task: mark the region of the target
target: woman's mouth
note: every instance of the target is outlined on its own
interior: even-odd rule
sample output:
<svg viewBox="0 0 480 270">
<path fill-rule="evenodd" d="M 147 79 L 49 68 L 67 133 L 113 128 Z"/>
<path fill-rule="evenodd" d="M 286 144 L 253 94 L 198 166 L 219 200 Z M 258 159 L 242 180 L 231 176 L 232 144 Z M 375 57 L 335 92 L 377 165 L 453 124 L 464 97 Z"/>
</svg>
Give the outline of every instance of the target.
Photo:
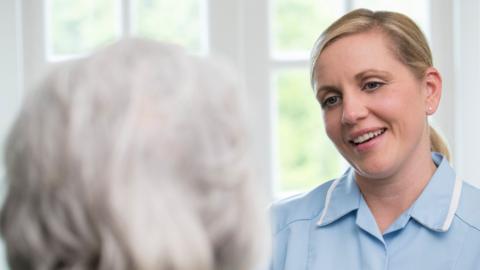
<svg viewBox="0 0 480 270">
<path fill-rule="evenodd" d="M 351 143 L 357 146 L 368 142 L 377 137 L 383 134 L 388 129 L 384 128 L 382 128 L 380 129 L 368 132 L 356 137 L 349 141 Z"/>
</svg>

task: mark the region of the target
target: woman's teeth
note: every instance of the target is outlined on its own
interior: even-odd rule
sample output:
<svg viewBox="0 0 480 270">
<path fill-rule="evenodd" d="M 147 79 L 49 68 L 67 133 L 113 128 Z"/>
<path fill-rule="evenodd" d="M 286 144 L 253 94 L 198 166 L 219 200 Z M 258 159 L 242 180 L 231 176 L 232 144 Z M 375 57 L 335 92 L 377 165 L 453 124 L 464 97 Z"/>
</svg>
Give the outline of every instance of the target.
<svg viewBox="0 0 480 270">
<path fill-rule="evenodd" d="M 385 129 L 380 129 L 380 130 L 369 132 L 360 136 L 359 136 L 352 140 L 355 144 L 359 144 L 363 143 L 367 141 L 384 133 L 385 131 Z"/>
</svg>

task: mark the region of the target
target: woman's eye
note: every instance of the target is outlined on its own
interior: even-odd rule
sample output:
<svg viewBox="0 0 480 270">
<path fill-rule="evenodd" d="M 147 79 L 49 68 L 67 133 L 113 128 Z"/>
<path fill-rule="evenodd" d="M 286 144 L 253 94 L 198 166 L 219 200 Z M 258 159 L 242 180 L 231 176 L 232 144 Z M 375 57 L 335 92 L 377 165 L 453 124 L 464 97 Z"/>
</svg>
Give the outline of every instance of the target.
<svg viewBox="0 0 480 270">
<path fill-rule="evenodd" d="M 340 97 L 338 96 L 332 96 L 325 98 L 323 102 L 322 103 L 322 108 L 331 107 L 335 105 L 340 101 Z"/>
<path fill-rule="evenodd" d="M 382 86 L 383 84 L 384 86 L 384 83 L 375 81 L 371 81 L 373 82 L 368 82 L 365 84 L 364 85 L 362 89 L 365 90 L 374 90 Z"/>
</svg>

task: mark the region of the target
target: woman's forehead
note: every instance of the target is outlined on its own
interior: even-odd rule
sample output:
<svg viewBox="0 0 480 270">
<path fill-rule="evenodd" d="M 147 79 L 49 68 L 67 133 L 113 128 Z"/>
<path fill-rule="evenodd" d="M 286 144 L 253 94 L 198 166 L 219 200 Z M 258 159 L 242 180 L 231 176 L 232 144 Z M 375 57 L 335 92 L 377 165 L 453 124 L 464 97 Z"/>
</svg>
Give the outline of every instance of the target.
<svg viewBox="0 0 480 270">
<path fill-rule="evenodd" d="M 323 50 L 316 62 L 314 72 L 315 79 L 322 77 L 329 77 L 342 74 L 356 74 L 363 71 L 372 69 L 377 70 L 383 70 L 388 72 L 391 69 L 397 69 L 399 65 L 403 65 L 394 54 L 392 51 L 390 42 L 384 34 L 378 31 L 370 31 L 362 33 L 345 36 L 336 40 Z"/>
</svg>

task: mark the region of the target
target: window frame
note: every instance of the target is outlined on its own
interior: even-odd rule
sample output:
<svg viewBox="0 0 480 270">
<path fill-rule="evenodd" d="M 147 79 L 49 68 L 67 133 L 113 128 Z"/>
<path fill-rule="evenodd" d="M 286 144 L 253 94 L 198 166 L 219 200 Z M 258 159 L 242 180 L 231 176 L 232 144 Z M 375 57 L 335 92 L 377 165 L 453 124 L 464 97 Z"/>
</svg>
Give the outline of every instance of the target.
<svg viewBox="0 0 480 270">
<path fill-rule="evenodd" d="M 274 133 L 276 125 L 275 89 L 270 85 L 276 69 L 308 67 L 308 59 L 274 59 L 271 46 L 270 23 L 271 12 L 270 4 L 272 0 L 205 0 L 205 10 L 207 18 L 206 30 L 208 39 L 207 45 L 209 54 L 225 59 L 233 65 L 244 79 L 247 96 L 250 102 L 250 122 L 253 132 L 253 152 L 256 162 L 259 179 L 262 179 L 261 187 L 273 198 L 274 187 L 278 177 L 276 173 L 276 138 Z M 462 17 L 467 11 L 464 3 L 454 5 L 451 0 L 436 1 L 430 8 L 431 42 L 437 66 L 443 75 L 444 85 L 444 101 L 435 119 L 436 125 L 440 127 L 450 144 L 454 154 L 454 163 L 461 163 L 460 154 L 469 152 L 459 139 L 464 137 L 459 130 L 460 117 L 463 112 L 458 93 L 453 92 L 454 84 L 454 71 L 458 72 L 458 64 L 454 65 L 454 50 L 457 55 L 465 41 L 456 42 L 453 33 Z M 29 90 L 48 64 L 45 53 L 46 44 L 45 31 L 45 0 L 22 0 L 20 5 L 21 13 L 20 27 L 22 31 L 21 36 L 23 46 L 20 50 L 22 82 L 16 91 L 23 91 L 23 87 Z M 130 14 L 131 0 L 120 0 L 122 22 L 121 27 L 121 36 L 130 36 L 132 31 Z M 343 0 L 347 10 L 351 9 L 353 0 Z M 474 170 L 459 166 L 460 176 L 464 170 L 470 173 Z M 468 17 L 476 23 L 480 24 L 478 16 Z M 447 14 L 447 24 L 451 26 L 445 29 L 445 18 Z M 479 7 L 475 14 L 480 13 Z"/>
</svg>

